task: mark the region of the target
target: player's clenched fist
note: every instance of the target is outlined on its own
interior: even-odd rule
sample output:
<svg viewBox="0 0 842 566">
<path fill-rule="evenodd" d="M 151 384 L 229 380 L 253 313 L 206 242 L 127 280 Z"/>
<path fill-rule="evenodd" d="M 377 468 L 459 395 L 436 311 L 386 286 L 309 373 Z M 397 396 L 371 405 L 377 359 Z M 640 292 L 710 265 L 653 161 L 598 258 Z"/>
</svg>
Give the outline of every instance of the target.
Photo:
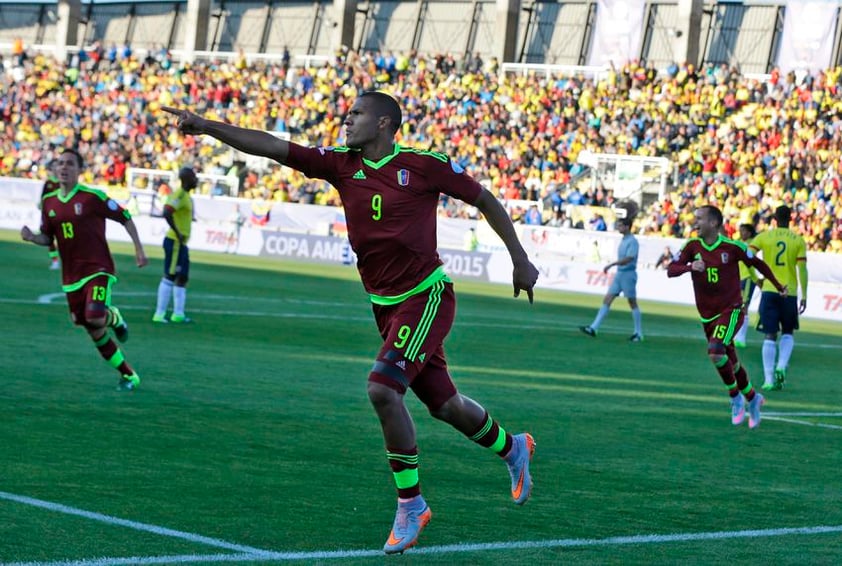
<svg viewBox="0 0 842 566">
<path fill-rule="evenodd" d="M 205 120 L 199 116 L 189 111 L 166 106 L 162 106 L 161 109 L 166 112 L 174 115 L 178 118 L 177 123 L 177 127 L 182 133 L 194 135 L 204 133 L 204 129 Z"/>
</svg>

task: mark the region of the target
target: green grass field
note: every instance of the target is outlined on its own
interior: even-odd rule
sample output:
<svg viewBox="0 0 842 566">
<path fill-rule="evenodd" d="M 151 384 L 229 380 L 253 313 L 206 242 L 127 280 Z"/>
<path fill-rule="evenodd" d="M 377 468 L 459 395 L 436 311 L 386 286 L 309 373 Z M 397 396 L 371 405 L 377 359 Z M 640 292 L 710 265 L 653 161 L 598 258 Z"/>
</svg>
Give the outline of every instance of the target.
<svg viewBox="0 0 842 566">
<path fill-rule="evenodd" d="M 355 269 L 194 253 L 188 303 L 192 326 L 154 326 L 150 321 L 161 269 L 161 250 L 150 246 L 151 265 L 138 271 L 127 246 L 114 245 L 120 278 L 113 297 L 132 327 L 125 354 L 143 378 L 142 388 L 129 394 L 115 391 L 117 375 L 98 355 L 85 332 L 71 326 L 56 272 L 49 271 L 46 250 L 18 242 L 14 232 L 0 232 L 2 348 L 0 407 L 0 563 L 149 564 L 276 563 L 327 564 L 838 564 L 842 558 L 842 397 L 840 324 L 805 319 L 798 334 L 786 390 L 770 393 L 760 429 L 732 428 L 727 395 L 708 359 L 702 333 L 691 308 L 644 302 L 645 343 L 628 344 L 632 321 L 624 299 L 617 302 L 596 340 L 581 334 L 576 327 L 591 320 L 601 298 L 537 290 L 535 304 L 512 299 L 510 287 L 457 282 L 459 313 L 446 347 L 457 385 L 511 432 L 530 431 L 537 441 L 532 499 L 523 508 L 511 504 L 505 464 L 429 415 L 411 394 L 407 401 L 417 423 L 422 485 L 434 515 L 417 548 L 401 556 L 384 558 L 380 552 L 394 517 L 395 494 L 376 419 L 365 394 L 366 377 L 380 342 Z M 761 382 L 760 335 L 752 331 L 743 360 L 755 382 Z"/>
</svg>

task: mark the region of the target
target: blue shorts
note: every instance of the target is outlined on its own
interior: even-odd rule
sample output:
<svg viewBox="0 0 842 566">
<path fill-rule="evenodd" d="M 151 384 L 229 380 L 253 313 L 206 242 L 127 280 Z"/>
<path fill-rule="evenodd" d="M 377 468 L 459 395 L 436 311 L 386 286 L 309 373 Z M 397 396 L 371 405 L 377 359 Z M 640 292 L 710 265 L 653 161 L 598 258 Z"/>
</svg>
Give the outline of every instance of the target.
<svg viewBox="0 0 842 566">
<path fill-rule="evenodd" d="M 179 243 L 179 242 L 170 238 L 165 238 L 163 243 L 164 255 L 164 274 L 169 278 L 180 276 L 185 279 L 189 276 L 189 251 L 187 246 Z"/>
<path fill-rule="evenodd" d="M 763 291 L 761 297 L 759 312 L 760 316 L 757 330 L 767 334 L 773 334 L 779 332 L 790 335 L 794 330 L 799 328 L 798 313 L 798 299 L 794 296 L 783 297 L 776 291 Z"/>
<path fill-rule="evenodd" d="M 627 299 L 636 299 L 636 295 L 637 271 L 617 271 L 607 293 L 614 296 L 618 296 L 622 293 Z"/>
</svg>

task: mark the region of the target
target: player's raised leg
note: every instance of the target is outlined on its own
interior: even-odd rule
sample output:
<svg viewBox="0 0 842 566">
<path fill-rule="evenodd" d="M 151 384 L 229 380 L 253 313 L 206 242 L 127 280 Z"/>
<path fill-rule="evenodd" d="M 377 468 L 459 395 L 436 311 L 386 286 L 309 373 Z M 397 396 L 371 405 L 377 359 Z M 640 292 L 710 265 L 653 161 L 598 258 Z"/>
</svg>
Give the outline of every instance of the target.
<svg viewBox="0 0 842 566">
<path fill-rule="evenodd" d="M 120 373 L 118 385 L 120 389 L 134 389 L 139 385 L 140 379 L 136 372 L 127 362 L 123 353 L 108 332 L 109 326 L 113 328 L 120 322 L 125 323 L 117 309 L 110 306 L 111 288 L 114 279 L 110 276 L 100 275 L 91 279 L 80 289 L 67 293 L 68 302 L 74 322 L 84 327 L 91 338 L 101 357 Z"/>
</svg>

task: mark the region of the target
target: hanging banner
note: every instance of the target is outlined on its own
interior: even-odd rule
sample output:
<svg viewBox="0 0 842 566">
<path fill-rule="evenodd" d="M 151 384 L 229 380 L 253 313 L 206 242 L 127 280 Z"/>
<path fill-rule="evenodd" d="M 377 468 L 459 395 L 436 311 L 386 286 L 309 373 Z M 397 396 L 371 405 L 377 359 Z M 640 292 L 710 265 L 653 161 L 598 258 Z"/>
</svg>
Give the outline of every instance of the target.
<svg viewBox="0 0 842 566">
<path fill-rule="evenodd" d="M 603 66 L 613 62 L 618 69 L 631 59 L 639 59 L 643 32 L 645 0 L 598 0 L 597 5 L 596 23 L 588 64 L 595 66 Z"/>
<path fill-rule="evenodd" d="M 777 64 L 783 73 L 791 71 L 804 74 L 829 68 L 832 54 L 834 33 L 839 5 L 836 0 L 787 0 L 785 7 L 785 16 Z"/>
</svg>

